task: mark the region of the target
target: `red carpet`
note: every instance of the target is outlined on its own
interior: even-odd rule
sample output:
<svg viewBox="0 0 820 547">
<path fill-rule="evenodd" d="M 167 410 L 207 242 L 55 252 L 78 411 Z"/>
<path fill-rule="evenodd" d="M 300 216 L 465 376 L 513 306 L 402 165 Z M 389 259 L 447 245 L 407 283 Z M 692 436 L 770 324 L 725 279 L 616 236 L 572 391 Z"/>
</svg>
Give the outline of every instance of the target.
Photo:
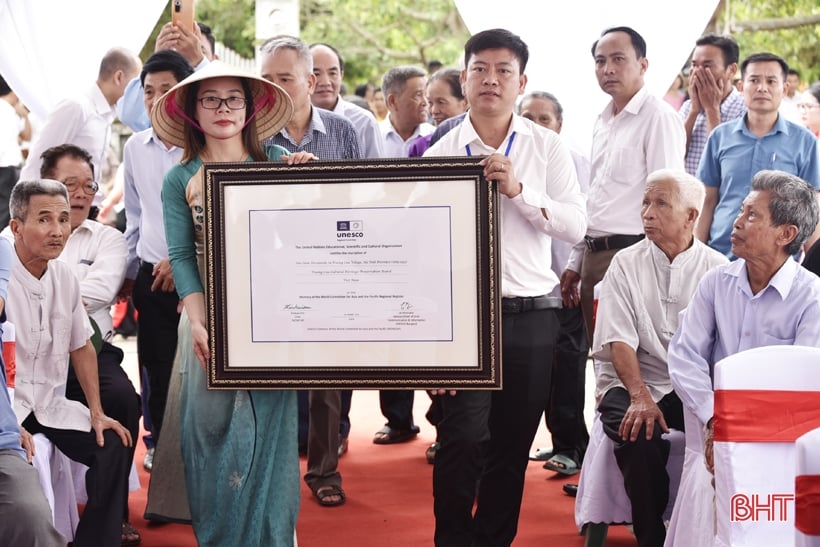
<svg viewBox="0 0 820 547">
<path fill-rule="evenodd" d="M 297 533 L 299 547 L 413 547 L 432 544 L 434 521 L 432 514 L 432 468 L 424 459 L 424 450 L 434 439 L 434 429 L 423 419 L 427 397 L 419 392 L 416 397 L 415 416 L 423 431 L 417 440 L 399 445 L 381 446 L 372 444 L 372 434 L 384 424 L 379 411 L 377 392 L 355 392 L 351 417 L 353 425 L 349 453 L 342 458 L 340 464 L 347 500 L 345 505 L 333 508 L 320 507 L 304 484 Z M 584 542 L 575 529 L 573 515 L 574 499 L 565 495 L 560 488 L 564 482 L 573 482 L 541 468 L 541 464 L 532 462 L 528 470 L 518 534 L 514 543 L 515 547 L 556 546 L 581 547 Z M 130 496 L 132 523 L 139 529 L 146 547 L 184 547 L 197 545 L 190 526 L 174 524 L 150 525 L 141 518 L 145 507 L 148 476 L 143 472 L 141 464 L 145 449 L 141 442 L 136 452 L 143 488 Z M 610 528 L 607 546 L 633 546 L 637 543 L 625 528 L 619 526 Z M 536 440 L 536 446 L 549 446 L 548 436 L 542 428 Z M 300 463 L 304 473 L 304 458 Z"/>
</svg>

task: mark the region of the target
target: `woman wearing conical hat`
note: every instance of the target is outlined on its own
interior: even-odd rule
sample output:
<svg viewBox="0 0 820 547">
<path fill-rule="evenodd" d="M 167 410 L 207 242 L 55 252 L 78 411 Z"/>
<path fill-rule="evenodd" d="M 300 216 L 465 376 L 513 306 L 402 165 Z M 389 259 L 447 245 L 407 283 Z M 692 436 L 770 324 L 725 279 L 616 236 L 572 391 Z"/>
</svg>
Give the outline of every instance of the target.
<svg viewBox="0 0 820 547">
<path fill-rule="evenodd" d="M 314 156 L 304 153 L 289 154 L 283 147 L 264 147 L 259 143 L 285 126 L 293 111 L 292 102 L 283 89 L 265 80 L 240 72 L 216 60 L 169 90 L 155 105 L 151 114 L 153 128 L 163 141 L 185 148 L 181 162 L 165 175 L 162 194 L 165 228 L 174 280 L 184 308 L 180 326 L 176 367 L 179 373 L 179 431 L 187 497 L 196 538 L 200 545 L 229 546 L 292 546 L 299 501 L 299 469 L 297 443 L 296 398 L 294 391 L 207 391 L 205 370 L 209 357 L 204 291 L 203 252 L 204 241 L 203 162 L 286 161 L 290 164 L 306 162 Z M 158 451 L 166 440 L 165 429 Z"/>
</svg>

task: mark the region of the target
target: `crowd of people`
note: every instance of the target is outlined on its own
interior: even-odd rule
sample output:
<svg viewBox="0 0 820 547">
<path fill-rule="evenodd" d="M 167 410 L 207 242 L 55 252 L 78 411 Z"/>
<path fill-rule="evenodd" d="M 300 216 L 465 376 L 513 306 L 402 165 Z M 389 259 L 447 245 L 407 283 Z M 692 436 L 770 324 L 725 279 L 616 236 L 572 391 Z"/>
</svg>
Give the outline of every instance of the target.
<svg viewBox="0 0 820 547">
<path fill-rule="evenodd" d="M 0 79 L 0 194 L 7 226 L 0 236 L 0 317 L 16 327 L 16 372 L 0 395 L 0 535 L 15 545 L 136 546 L 141 537 L 128 518 L 128 484 L 142 416 L 150 481 L 146 519 L 191 523 L 199 545 L 295 546 L 300 495 L 299 454 L 308 458 L 304 480 L 320 506 L 333 507 L 347 502 L 338 460 L 349 450 L 351 391 L 207 390 L 206 369 L 211 358 L 205 296 L 203 165 L 212 162 L 287 162 L 475 155 L 500 196 L 500 241 L 502 390 L 432 390 L 427 418 L 438 433 L 423 455 L 433 466 L 434 544 L 440 547 L 509 546 L 516 536 L 528 459 L 567 477 L 581 471 L 590 436 L 583 416 L 588 356 L 595 360 L 596 410 L 631 502 L 634 531 L 640 546 L 704 546 L 715 530 L 702 504 L 709 504 L 714 363 L 748 348 L 774 344 L 820 346 L 820 233 L 817 196 L 820 189 L 820 81 L 800 92 L 799 74 L 774 52 L 741 53 L 732 37 L 709 34 L 696 40 L 688 70 L 665 99 L 650 94 L 643 81 L 649 67 L 647 43 L 636 30 L 624 26 L 605 29 L 590 47 L 599 88 L 611 99 L 595 121 L 590 155 L 566 142 L 559 134 L 566 123 L 560 100 L 549 92 L 527 90 L 528 45 L 504 28 L 483 31 L 470 37 L 454 66 L 395 66 L 385 73 L 379 85 L 362 84 L 353 96 L 343 94 L 345 64 L 339 46 L 277 35 L 260 46 L 260 74 L 248 74 L 216 59 L 211 29 L 201 23 L 189 30 L 169 23 L 159 32 L 154 53 L 143 63 L 133 53 L 114 47 L 102 58 L 98 79 L 83 96 L 61 102 L 33 135 L 17 95 Z M 31 463 L 36 433 L 43 435 L 71 459 L 85 464 L 88 501 L 72 538 L 59 534 Z M 123 234 L 97 218 L 111 123 L 116 117 L 133 131 L 122 152 L 121 183 L 126 221 Z M 406 442 L 418 436 L 413 390 L 383 390 L 378 397 L 385 424 L 372 438 L 376 445 Z M 113 342 L 112 304 L 131 299 L 138 313 L 137 350 L 142 381 L 135 389 L 122 368 L 123 353 Z M 663 521 L 669 494 L 667 431 L 686 431 L 686 464 L 671 523 Z M 552 437 L 552 448 L 531 449 L 543 415 Z M 19 143 L 33 139 L 25 162 Z"/>
</svg>

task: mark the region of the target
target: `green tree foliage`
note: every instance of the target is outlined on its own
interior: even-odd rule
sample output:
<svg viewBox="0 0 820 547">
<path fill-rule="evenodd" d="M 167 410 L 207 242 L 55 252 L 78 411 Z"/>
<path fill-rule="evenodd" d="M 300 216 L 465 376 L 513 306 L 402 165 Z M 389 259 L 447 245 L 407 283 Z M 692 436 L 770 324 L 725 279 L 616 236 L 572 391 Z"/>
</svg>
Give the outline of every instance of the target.
<svg viewBox="0 0 820 547">
<path fill-rule="evenodd" d="M 197 21 L 204 23 L 211 27 L 213 34 L 217 41 L 224 44 L 246 58 L 254 58 L 255 36 L 255 0 L 197 0 L 195 7 L 195 16 Z M 144 60 L 153 53 L 155 42 L 161 28 L 171 20 L 171 0 L 169 0 L 156 25 L 139 55 Z"/>
<path fill-rule="evenodd" d="M 321 41 L 333 45 L 341 52 L 345 60 L 345 79 L 351 91 L 357 84 L 369 81 L 378 85 L 384 72 L 394 66 L 408 64 L 426 67 L 429 60 L 439 60 L 446 66 L 457 66 L 462 57 L 463 45 L 469 34 L 452 0 L 420 0 L 409 3 L 403 0 L 301 0 L 301 37 L 309 43 Z"/>
<path fill-rule="evenodd" d="M 800 71 L 803 80 L 808 83 L 820 79 L 820 25 L 817 21 L 817 17 L 820 13 L 820 5 L 817 0 L 725 0 L 719 9 L 716 31 L 729 33 L 735 37 L 740 46 L 741 58 L 756 52 L 767 51 L 780 55 L 793 67 Z"/>
</svg>

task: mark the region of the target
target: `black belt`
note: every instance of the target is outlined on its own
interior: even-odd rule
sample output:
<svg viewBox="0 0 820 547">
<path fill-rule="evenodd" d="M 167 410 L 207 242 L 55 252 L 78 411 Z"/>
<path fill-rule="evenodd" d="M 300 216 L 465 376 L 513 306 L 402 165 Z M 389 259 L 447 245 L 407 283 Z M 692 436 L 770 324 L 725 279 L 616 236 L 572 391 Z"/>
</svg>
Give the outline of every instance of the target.
<svg viewBox="0 0 820 547">
<path fill-rule="evenodd" d="M 520 313 L 534 310 L 551 309 L 558 309 L 562 307 L 562 301 L 560 297 L 556 297 L 544 295 L 533 297 L 502 297 L 502 313 Z"/>
<path fill-rule="evenodd" d="M 644 239 L 644 234 L 638 235 L 618 235 L 606 236 L 597 238 L 585 237 L 585 243 L 590 252 L 596 252 L 610 250 L 622 249 L 630 246 Z"/>
<path fill-rule="evenodd" d="M 148 273 L 153 275 L 153 270 L 155 265 L 146 261 L 140 260 L 140 269 Z"/>
</svg>

